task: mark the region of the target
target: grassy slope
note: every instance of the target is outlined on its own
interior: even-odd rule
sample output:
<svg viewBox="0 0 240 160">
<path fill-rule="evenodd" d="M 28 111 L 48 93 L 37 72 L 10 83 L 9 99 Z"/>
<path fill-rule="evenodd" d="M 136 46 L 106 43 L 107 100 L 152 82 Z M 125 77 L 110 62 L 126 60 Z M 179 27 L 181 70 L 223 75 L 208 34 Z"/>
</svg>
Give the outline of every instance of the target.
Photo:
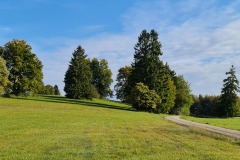
<svg viewBox="0 0 240 160">
<path fill-rule="evenodd" d="M 239 159 L 240 155 L 240 149 L 239 142 L 221 136 L 198 130 L 179 126 L 167 121 L 162 118 L 166 115 L 160 115 L 130 111 L 129 106 L 119 103 L 107 101 L 97 100 L 91 102 L 87 101 L 83 101 L 71 100 L 60 97 L 41 97 L 30 99 L 10 99 L 0 98 L 0 159 L 7 159 L 11 160 L 16 159 L 50 159 L 54 160 L 65 159 L 152 159 L 217 159 Z"/>
<path fill-rule="evenodd" d="M 239 130 L 240 132 L 240 117 L 232 118 L 200 118 L 196 117 L 184 116 L 185 117 L 181 117 L 184 119 L 194 121 L 196 122 L 208 124 L 221 127 L 235 130 Z"/>
</svg>

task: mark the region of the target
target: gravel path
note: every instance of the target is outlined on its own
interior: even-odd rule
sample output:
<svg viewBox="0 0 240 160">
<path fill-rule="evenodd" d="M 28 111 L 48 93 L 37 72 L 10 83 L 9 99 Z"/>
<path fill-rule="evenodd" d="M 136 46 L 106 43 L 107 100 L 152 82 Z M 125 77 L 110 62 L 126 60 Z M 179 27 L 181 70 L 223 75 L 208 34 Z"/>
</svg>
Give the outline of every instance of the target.
<svg viewBox="0 0 240 160">
<path fill-rule="evenodd" d="M 185 126 L 188 126 L 200 128 L 211 132 L 227 136 L 233 138 L 240 139 L 240 131 L 228 129 L 223 128 L 219 127 L 211 126 L 212 125 L 203 124 L 195 122 L 185 120 L 181 119 L 180 120 L 180 116 L 168 116 L 164 118 L 166 119 L 176 123 L 177 124 Z"/>
</svg>

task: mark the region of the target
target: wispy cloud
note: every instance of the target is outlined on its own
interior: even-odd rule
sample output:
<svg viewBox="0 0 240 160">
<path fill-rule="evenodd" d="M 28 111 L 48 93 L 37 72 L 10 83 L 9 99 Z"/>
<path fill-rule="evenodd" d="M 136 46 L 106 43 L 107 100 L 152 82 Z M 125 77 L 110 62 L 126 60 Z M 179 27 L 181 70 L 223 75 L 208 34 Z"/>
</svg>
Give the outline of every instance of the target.
<svg viewBox="0 0 240 160">
<path fill-rule="evenodd" d="M 114 34 L 106 33 L 94 37 L 82 39 L 54 38 L 43 42 L 43 46 L 50 46 L 49 52 L 42 49 L 38 49 L 45 66 L 45 79 L 46 83 L 52 83 L 56 82 L 63 89 L 63 78 L 73 51 L 79 44 L 82 45 L 89 57 L 103 58 L 107 59 L 114 74 L 113 79 L 115 80 L 118 69 L 123 66 L 132 64 L 134 49 L 133 48 L 137 41 L 137 37 L 143 29 L 154 29 L 158 31 L 159 35 L 159 40 L 162 42 L 164 55 L 161 57 L 163 61 L 168 62 L 173 69 L 179 74 L 183 74 L 186 79 L 190 82 L 194 94 L 219 94 L 222 86 L 222 81 L 225 77 L 225 72 L 229 70 L 231 64 L 236 66 L 238 73 L 240 72 L 240 66 L 239 62 L 240 56 L 240 45 L 237 43 L 240 42 L 240 11 L 239 13 L 240 3 L 237 1 L 225 2 L 225 4 L 221 4 L 220 1 L 212 0 L 204 3 L 200 0 L 176 1 L 170 1 L 167 0 L 163 1 L 138 2 L 124 14 L 121 16 L 123 32 Z M 93 26 L 88 29 L 97 30 L 105 26 Z"/>
</svg>

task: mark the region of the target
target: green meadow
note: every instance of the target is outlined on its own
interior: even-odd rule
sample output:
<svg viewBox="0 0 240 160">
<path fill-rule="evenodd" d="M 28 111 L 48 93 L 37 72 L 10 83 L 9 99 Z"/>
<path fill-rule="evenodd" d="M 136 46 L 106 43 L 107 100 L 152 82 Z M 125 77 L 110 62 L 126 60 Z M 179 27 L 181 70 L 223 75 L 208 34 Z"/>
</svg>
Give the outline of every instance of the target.
<svg viewBox="0 0 240 160">
<path fill-rule="evenodd" d="M 98 160 L 111 159 L 158 159 L 180 159 L 184 160 L 191 159 L 200 159 L 204 160 L 211 159 L 220 160 L 235 159 L 239 159 L 240 155 L 240 142 L 235 140 L 194 128 L 189 128 L 177 125 L 164 119 L 168 115 L 139 112 L 132 110 L 130 106 L 118 102 L 103 100 L 83 101 L 85 100 L 73 100 L 62 97 L 54 96 L 46 96 L 42 97 L 18 98 L 0 98 L 0 159 L 7 160 L 23 160 L 27 159 L 54 160 L 64 159 L 68 160 L 83 159 L 94 159 Z"/>
<path fill-rule="evenodd" d="M 211 125 L 225 128 L 229 129 L 238 130 L 240 131 L 240 117 L 228 118 L 202 118 L 186 116 L 184 116 L 181 118 L 188 120 L 201 123 L 207 124 Z"/>
</svg>

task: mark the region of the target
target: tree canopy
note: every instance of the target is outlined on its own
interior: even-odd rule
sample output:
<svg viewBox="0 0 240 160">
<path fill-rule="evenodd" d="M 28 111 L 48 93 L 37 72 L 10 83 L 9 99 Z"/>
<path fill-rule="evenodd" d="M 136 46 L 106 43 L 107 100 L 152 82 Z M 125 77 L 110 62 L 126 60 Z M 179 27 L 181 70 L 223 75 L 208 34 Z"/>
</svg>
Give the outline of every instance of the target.
<svg viewBox="0 0 240 160">
<path fill-rule="evenodd" d="M 157 110 L 157 105 L 158 107 L 161 103 L 161 99 L 159 95 L 153 90 L 149 90 L 149 88 L 142 83 L 137 83 L 134 88 L 133 88 L 131 93 L 133 109 L 134 108 L 138 110 L 143 111 L 156 112 Z"/>
<path fill-rule="evenodd" d="M 61 95 L 60 91 L 57 85 L 54 85 L 53 89 L 54 87 L 54 95 Z"/>
<path fill-rule="evenodd" d="M 111 77 L 112 77 L 112 73 L 108 66 L 108 64 L 107 60 L 103 59 L 99 60 L 97 58 L 93 58 L 90 65 L 91 66 L 92 78 L 92 83 L 96 88 L 100 96 L 100 98 L 112 97 L 112 91 L 110 88 L 111 85 L 113 81 Z"/>
<path fill-rule="evenodd" d="M 188 115 L 190 112 L 190 108 L 193 103 L 193 98 L 191 94 L 191 91 L 189 83 L 185 81 L 184 77 L 181 74 L 180 76 L 176 76 L 174 79 L 174 83 L 176 87 L 176 95 L 175 104 L 173 108 L 171 109 L 170 113 L 173 114 L 181 114 Z"/>
<path fill-rule="evenodd" d="M 118 74 L 116 80 L 117 82 L 115 86 L 114 87 L 114 88 L 116 92 L 116 98 L 119 99 L 124 102 L 128 102 L 130 101 L 130 97 L 128 96 L 128 92 L 129 94 L 131 89 L 129 82 L 129 76 L 131 75 L 133 68 L 130 66 L 124 66 L 126 67 L 122 67 L 118 70 Z"/>
<path fill-rule="evenodd" d="M 4 94 L 5 92 L 6 86 L 7 88 L 10 84 L 10 81 L 8 80 L 9 72 L 7 69 L 5 60 L 4 59 L 0 57 L 0 95 Z"/>
<path fill-rule="evenodd" d="M 1 50 L 2 57 L 5 59 L 7 68 L 10 72 L 9 77 L 10 82 L 11 80 L 12 86 L 12 93 L 16 95 L 23 94 L 27 94 L 30 92 L 34 93 L 38 93 L 41 89 L 43 85 L 42 78 L 43 80 L 43 75 L 42 70 L 43 66 L 42 63 L 35 54 L 31 52 L 32 48 L 31 47 L 26 41 L 22 40 L 17 40 L 15 39 L 5 44 L 3 48 Z"/>
</svg>

